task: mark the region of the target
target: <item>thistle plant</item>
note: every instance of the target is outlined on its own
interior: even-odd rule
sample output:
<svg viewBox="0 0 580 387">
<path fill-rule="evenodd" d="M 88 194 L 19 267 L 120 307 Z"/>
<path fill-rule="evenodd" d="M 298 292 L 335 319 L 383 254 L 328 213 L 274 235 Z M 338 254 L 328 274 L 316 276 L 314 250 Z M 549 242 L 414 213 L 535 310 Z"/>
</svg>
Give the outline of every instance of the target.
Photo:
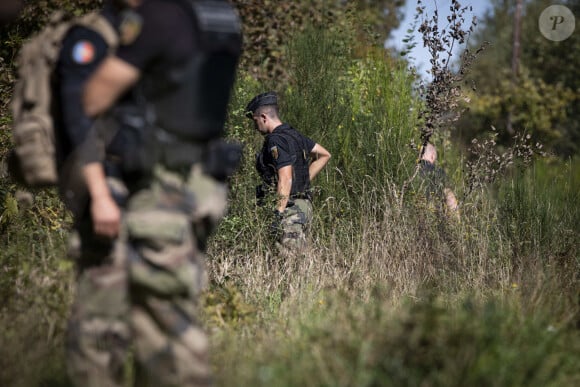
<svg viewBox="0 0 580 387">
<path fill-rule="evenodd" d="M 461 112 L 460 105 L 461 100 L 468 102 L 462 91 L 462 84 L 473 62 L 485 46 L 480 47 L 473 53 L 466 47 L 459 59 L 459 68 L 455 72 L 452 66 L 453 53 L 457 46 L 467 45 L 470 36 L 477 24 L 477 20 L 474 15 L 468 25 L 466 20 L 468 11 L 472 13 L 472 6 L 463 7 L 458 0 L 452 0 L 449 9 L 451 13 L 447 18 L 447 24 L 441 28 L 437 5 L 436 1 L 434 15 L 427 15 L 425 6 L 421 0 L 417 0 L 416 21 L 421 21 L 418 30 L 422 35 L 423 45 L 428 49 L 430 56 L 430 67 L 431 81 L 426 85 L 421 79 L 418 92 L 424 101 L 424 108 L 419 111 L 419 118 L 424 122 L 421 131 L 421 140 L 425 144 L 436 131 L 451 125 L 459 118 Z"/>
<path fill-rule="evenodd" d="M 477 20 L 474 15 L 468 24 L 467 19 L 467 13 L 473 11 L 472 6 L 462 6 L 458 0 L 452 0 L 449 8 L 450 12 L 445 26 L 441 26 L 436 0 L 433 16 L 428 14 L 422 0 L 417 0 L 417 6 L 413 26 L 419 25 L 418 30 L 422 35 L 423 45 L 427 48 L 430 55 L 430 68 L 431 80 L 428 84 L 420 78 L 418 89 L 419 95 L 423 102 L 422 108 L 418 111 L 418 116 L 421 123 L 420 134 L 421 142 L 424 146 L 436 132 L 451 127 L 461 114 L 461 101 L 469 102 L 462 90 L 469 69 L 476 58 L 484 49 L 485 45 L 472 52 L 466 47 L 459 59 L 459 68 L 455 71 L 452 65 L 452 59 L 455 49 L 461 45 L 466 45 L 477 24 Z M 408 186 L 417 175 L 420 166 L 417 166 L 412 176 L 403 185 L 400 197 L 401 202 Z M 405 39 L 408 49 L 402 53 L 407 54 L 416 44 L 410 34 Z M 422 148 L 412 143 L 411 147 L 421 153 Z"/>
<path fill-rule="evenodd" d="M 418 0 L 414 24 L 422 35 L 423 45 L 429 50 L 431 82 L 427 83 L 420 79 L 418 90 L 424 105 L 418 114 L 421 123 L 420 134 L 421 143 L 425 145 L 434 134 L 450 129 L 459 118 L 470 100 L 462 89 L 467 86 L 476 91 L 475 84 L 467 82 L 466 78 L 473 63 L 488 45 L 487 41 L 480 46 L 473 49 L 468 48 L 469 39 L 477 24 L 477 19 L 474 15 L 468 24 L 467 15 L 473 11 L 472 6 L 462 6 L 458 0 L 452 0 L 449 8 L 450 14 L 446 17 L 447 23 L 444 27 L 440 27 L 440 20 L 436 0 L 434 15 L 428 15 L 422 0 Z M 531 135 L 525 133 L 515 134 L 513 138 L 513 145 L 500 153 L 497 146 L 497 132 L 493 126 L 489 138 L 482 140 L 473 139 L 470 149 L 470 161 L 466 163 L 467 181 L 467 189 L 464 195 L 465 198 L 475 190 L 493 182 L 511 166 L 517 162 L 519 166 L 528 166 L 536 155 L 545 156 L 540 143 L 533 143 Z M 465 45 L 457 63 L 456 70 L 452 65 L 453 52 L 459 45 Z M 417 175 L 418 165 L 413 174 L 403 187 L 402 194 Z M 409 50 L 415 45 L 411 38 L 406 38 Z M 422 148 L 411 143 L 412 148 L 420 152 Z"/>
<path fill-rule="evenodd" d="M 498 133 L 495 127 L 491 126 L 492 131 L 488 138 L 481 140 L 473 139 L 469 149 L 472 159 L 466 163 L 467 181 L 467 190 L 465 194 L 465 198 L 474 191 L 494 182 L 499 177 L 511 166 L 517 163 L 521 166 L 526 167 L 532 162 L 535 156 L 546 156 L 541 143 L 537 142 L 533 143 L 531 135 L 523 133 L 516 133 L 513 138 L 513 144 L 501 153 L 497 151 L 497 141 Z"/>
</svg>

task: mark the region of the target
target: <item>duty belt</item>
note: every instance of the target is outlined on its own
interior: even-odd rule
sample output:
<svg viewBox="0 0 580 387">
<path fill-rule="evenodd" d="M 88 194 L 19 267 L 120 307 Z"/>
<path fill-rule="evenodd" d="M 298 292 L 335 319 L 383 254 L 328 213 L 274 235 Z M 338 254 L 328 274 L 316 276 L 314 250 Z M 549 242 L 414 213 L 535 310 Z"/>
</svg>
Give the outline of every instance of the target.
<svg viewBox="0 0 580 387">
<path fill-rule="evenodd" d="M 157 153 L 157 161 L 171 169 L 179 169 L 190 166 L 195 163 L 202 162 L 206 156 L 207 146 L 207 142 L 194 142 L 188 139 L 181 138 L 161 128 L 157 128 L 155 133 L 157 141 L 155 152 Z"/>
<path fill-rule="evenodd" d="M 292 194 L 290 195 L 290 199 L 299 199 L 312 200 L 311 194 L 302 192 L 303 193 L 298 193 Z"/>
<path fill-rule="evenodd" d="M 159 161 L 169 169 L 179 169 L 190 166 L 195 163 L 198 163 L 204 161 L 207 153 L 207 143 L 200 144 L 196 143 L 163 143 L 159 145 L 158 150 L 160 153 Z"/>
</svg>

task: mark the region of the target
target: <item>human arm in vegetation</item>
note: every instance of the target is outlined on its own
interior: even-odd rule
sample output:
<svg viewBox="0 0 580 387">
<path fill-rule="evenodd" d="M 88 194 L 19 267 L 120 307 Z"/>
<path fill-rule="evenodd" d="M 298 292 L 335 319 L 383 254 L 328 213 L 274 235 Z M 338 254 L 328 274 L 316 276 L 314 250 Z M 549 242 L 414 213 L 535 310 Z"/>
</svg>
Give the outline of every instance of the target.
<svg viewBox="0 0 580 387">
<path fill-rule="evenodd" d="M 310 180 L 311 182 L 326 165 L 330 159 L 331 155 L 329 151 L 324 148 L 324 147 L 317 143 L 311 151 L 310 155 L 313 160 L 309 167 L 309 172 Z"/>
</svg>

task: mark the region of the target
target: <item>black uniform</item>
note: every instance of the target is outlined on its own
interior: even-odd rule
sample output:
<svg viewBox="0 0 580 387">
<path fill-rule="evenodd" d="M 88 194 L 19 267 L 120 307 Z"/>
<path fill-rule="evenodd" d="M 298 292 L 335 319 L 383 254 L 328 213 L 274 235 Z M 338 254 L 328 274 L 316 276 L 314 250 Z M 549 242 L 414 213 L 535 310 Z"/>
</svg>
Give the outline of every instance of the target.
<svg viewBox="0 0 580 387">
<path fill-rule="evenodd" d="M 425 160 L 420 160 L 420 176 L 424 183 L 424 193 L 427 201 L 431 201 L 440 202 L 444 197 L 444 190 L 447 184 L 447 177 L 445 171 L 441 168 Z"/>
<path fill-rule="evenodd" d="M 138 88 L 154 113 L 156 131 L 156 160 L 172 170 L 187 170 L 194 163 L 203 162 L 206 166 L 206 171 L 218 179 L 223 179 L 235 169 L 241 153 L 240 147 L 229 147 L 220 139 L 223 135 L 227 106 L 241 45 L 241 36 L 236 31 L 235 21 L 228 17 L 234 13 L 221 13 L 219 17 L 212 20 L 212 27 L 217 26 L 216 31 L 203 34 L 197 30 L 192 6 L 195 2 L 184 0 L 146 0 L 136 11 L 142 22 L 142 30 L 131 44 L 119 48 L 117 56 L 142 71 L 142 78 Z M 219 10 L 227 6 L 227 1 L 214 1 L 211 8 Z M 218 154 L 217 161 L 210 156 Z"/>
<path fill-rule="evenodd" d="M 290 196 L 291 199 L 300 198 L 310 199 L 310 180 L 308 171 L 310 159 L 310 154 L 316 143 L 311 139 L 303 135 L 287 124 L 282 124 L 276 128 L 269 134 L 265 138 L 261 152 L 257 155 L 256 166 L 266 188 L 275 189 L 277 182 L 277 172 L 280 168 L 291 165 L 293 166 L 293 175 L 292 186 Z"/>
</svg>

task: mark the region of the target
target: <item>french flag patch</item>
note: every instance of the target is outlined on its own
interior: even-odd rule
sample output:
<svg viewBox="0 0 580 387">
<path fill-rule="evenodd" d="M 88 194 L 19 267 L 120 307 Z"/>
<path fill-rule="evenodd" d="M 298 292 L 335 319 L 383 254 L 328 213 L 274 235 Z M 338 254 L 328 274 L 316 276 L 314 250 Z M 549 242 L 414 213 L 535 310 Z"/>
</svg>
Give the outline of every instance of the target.
<svg viewBox="0 0 580 387">
<path fill-rule="evenodd" d="M 95 49 L 92 43 L 85 40 L 83 40 L 76 43 L 73 48 L 72 53 L 72 57 L 74 61 L 79 64 L 87 64 L 92 62 L 95 56 Z"/>
</svg>

